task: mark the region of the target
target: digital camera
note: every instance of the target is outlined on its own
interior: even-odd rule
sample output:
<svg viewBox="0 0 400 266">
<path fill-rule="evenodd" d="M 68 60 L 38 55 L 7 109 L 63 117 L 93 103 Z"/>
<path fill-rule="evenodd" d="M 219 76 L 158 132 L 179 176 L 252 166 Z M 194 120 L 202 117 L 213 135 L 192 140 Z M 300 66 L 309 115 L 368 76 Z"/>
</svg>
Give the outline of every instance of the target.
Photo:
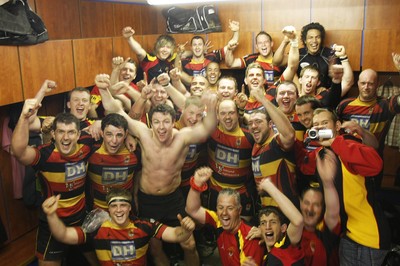
<svg viewBox="0 0 400 266">
<path fill-rule="evenodd" d="M 321 130 L 315 129 L 310 129 L 308 132 L 308 137 L 313 140 L 322 138 L 323 139 L 329 139 L 333 137 L 333 133 L 331 129 L 319 129 Z"/>
</svg>

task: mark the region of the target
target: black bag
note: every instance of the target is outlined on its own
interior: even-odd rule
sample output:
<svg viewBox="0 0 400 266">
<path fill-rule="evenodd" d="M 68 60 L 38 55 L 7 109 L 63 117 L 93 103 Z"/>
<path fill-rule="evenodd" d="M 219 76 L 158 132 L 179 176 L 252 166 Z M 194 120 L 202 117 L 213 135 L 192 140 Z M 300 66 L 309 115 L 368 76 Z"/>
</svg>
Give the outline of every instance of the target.
<svg viewBox="0 0 400 266">
<path fill-rule="evenodd" d="M 0 6 L 0 45 L 28 45 L 41 43 L 49 39 L 47 30 L 41 18 L 29 8 L 27 0 L 11 0 Z"/>
<path fill-rule="evenodd" d="M 163 15 L 165 16 L 167 25 L 167 33 L 203 33 L 223 31 L 220 23 L 218 15 L 213 5 L 203 5 L 193 9 L 187 9 L 176 7 L 176 6 L 163 10 Z"/>
</svg>

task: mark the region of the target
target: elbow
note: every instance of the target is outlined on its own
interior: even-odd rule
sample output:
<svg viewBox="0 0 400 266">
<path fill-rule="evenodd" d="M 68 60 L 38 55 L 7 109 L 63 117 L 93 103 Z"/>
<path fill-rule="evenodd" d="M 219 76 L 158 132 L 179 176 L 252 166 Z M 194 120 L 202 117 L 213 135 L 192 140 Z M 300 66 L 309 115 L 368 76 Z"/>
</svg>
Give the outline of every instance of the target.
<svg viewBox="0 0 400 266">
<path fill-rule="evenodd" d="M 299 212 L 294 219 L 293 219 L 289 222 L 295 226 L 295 227 L 300 228 L 302 229 L 304 225 L 304 221 L 303 217 Z"/>
<path fill-rule="evenodd" d="M 196 212 L 195 208 L 192 206 L 191 205 L 191 204 L 186 203 L 186 205 L 185 210 L 188 215 L 192 217 L 194 217 Z"/>
<path fill-rule="evenodd" d="M 293 146 L 294 143 L 296 139 L 296 132 L 292 126 L 285 136 L 285 138 L 289 140 L 288 143 L 289 146 Z"/>
</svg>

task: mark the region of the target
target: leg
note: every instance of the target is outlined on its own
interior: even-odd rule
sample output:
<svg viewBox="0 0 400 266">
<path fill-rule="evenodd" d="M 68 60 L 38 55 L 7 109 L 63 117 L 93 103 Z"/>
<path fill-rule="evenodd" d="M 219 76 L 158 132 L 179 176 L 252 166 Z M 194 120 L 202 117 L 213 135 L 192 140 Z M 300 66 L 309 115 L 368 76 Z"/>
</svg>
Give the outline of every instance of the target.
<svg viewBox="0 0 400 266">
<path fill-rule="evenodd" d="M 40 259 L 38 260 L 39 262 L 39 266 L 61 266 L 61 260 L 53 261 L 45 261 Z"/>
<path fill-rule="evenodd" d="M 345 238 L 341 238 L 339 246 L 339 251 L 340 265 L 346 266 L 355 265 L 359 265 L 360 261 L 359 260 L 360 256 L 359 252 L 355 243 Z"/>
<path fill-rule="evenodd" d="M 195 266 L 200 265 L 200 260 L 197 251 L 196 247 L 195 240 L 192 233 L 189 239 L 185 241 L 180 243 L 182 248 L 184 252 L 184 257 L 185 265 L 191 265 Z"/>
<path fill-rule="evenodd" d="M 151 237 L 150 244 L 150 254 L 152 255 L 154 263 L 157 266 L 169 266 L 169 260 L 163 250 L 162 245 L 162 241 L 158 239 L 152 238 Z"/>
</svg>

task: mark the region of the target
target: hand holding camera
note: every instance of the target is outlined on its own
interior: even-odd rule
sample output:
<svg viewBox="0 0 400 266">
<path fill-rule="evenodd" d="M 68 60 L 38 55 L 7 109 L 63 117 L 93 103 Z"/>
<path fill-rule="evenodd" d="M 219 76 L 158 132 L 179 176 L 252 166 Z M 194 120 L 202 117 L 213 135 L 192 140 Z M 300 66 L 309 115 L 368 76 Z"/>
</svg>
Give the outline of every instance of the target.
<svg viewBox="0 0 400 266">
<path fill-rule="evenodd" d="M 311 140 L 328 139 L 333 138 L 333 133 L 331 129 L 317 129 L 313 128 L 308 131 L 308 136 Z"/>
</svg>

